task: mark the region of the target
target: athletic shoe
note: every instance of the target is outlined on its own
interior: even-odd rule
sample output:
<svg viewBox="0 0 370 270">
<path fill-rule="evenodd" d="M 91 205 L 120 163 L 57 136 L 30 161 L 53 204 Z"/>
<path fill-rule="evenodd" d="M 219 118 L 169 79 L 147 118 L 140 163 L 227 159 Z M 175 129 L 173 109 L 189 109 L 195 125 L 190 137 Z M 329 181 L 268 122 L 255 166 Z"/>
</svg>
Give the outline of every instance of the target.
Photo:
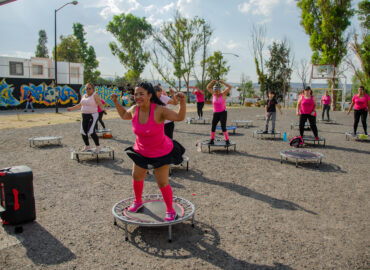
<svg viewBox="0 0 370 270">
<path fill-rule="evenodd" d="M 228 140 L 225 141 L 226 145 L 230 145 L 230 141 Z"/>
<path fill-rule="evenodd" d="M 100 152 L 101 148 L 100 146 L 96 146 L 95 151 L 96 153 Z"/>
<path fill-rule="evenodd" d="M 27 110 L 24 110 L 24 112 L 27 112 Z"/>
<path fill-rule="evenodd" d="M 34 112 L 34 110 L 31 111 Z"/>
<path fill-rule="evenodd" d="M 271 131 L 271 134 L 275 134 L 275 131 Z"/>
<path fill-rule="evenodd" d="M 210 139 L 209 144 L 214 145 L 214 139 Z"/>
<path fill-rule="evenodd" d="M 268 134 L 268 131 L 266 129 L 264 132 L 263 130 L 263 134 Z"/>
<path fill-rule="evenodd" d="M 168 222 L 176 220 L 178 217 L 177 213 L 175 212 L 177 211 L 172 211 L 170 212 L 166 212 L 166 214 L 165 221 L 169 221 Z"/>
<path fill-rule="evenodd" d="M 319 141 L 319 137 L 315 137 L 315 140 L 318 141 Z"/>
<path fill-rule="evenodd" d="M 128 211 L 136 213 L 139 210 L 144 206 L 142 202 L 140 202 L 134 201 L 132 205 L 128 208 Z"/>
<path fill-rule="evenodd" d="M 84 148 L 80 151 L 85 152 L 90 150 L 90 146 L 84 146 Z"/>
</svg>

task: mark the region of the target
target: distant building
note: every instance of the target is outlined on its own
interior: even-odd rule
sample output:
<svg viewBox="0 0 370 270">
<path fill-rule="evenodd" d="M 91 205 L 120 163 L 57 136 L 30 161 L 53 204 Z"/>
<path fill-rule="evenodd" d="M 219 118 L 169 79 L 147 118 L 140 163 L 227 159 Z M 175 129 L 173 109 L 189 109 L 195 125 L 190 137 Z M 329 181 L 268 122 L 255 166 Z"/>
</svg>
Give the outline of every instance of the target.
<svg viewBox="0 0 370 270">
<path fill-rule="evenodd" d="M 43 58 L 31 57 L 31 59 L 11 57 L 4 56 L 0 56 L 0 78 L 10 78 L 33 79 L 48 79 L 55 80 L 54 61 L 49 58 Z M 58 80 L 58 84 L 80 84 L 80 85 L 84 83 L 83 79 L 84 67 L 82 63 L 72 63 L 60 61 L 57 62 Z"/>
</svg>

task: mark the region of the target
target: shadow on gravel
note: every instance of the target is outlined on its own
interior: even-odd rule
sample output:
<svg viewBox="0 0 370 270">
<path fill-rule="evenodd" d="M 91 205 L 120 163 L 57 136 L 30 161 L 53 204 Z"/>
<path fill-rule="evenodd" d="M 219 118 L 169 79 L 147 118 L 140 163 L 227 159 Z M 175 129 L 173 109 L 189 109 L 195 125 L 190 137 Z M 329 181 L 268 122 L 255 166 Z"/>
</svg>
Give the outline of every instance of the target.
<svg viewBox="0 0 370 270">
<path fill-rule="evenodd" d="M 35 264 L 40 265 L 56 265 L 64 263 L 72 260 L 76 258 L 75 254 L 71 250 L 66 247 L 37 222 L 34 222 L 23 225 L 23 233 L 18 234 L 14 234 L 14 226 L 3 226 L 7 233 L 16 236 L 26 250 L 27 257 L 31 259 Z"/>
<path fill-rule="evenodd" d="M 344 151 L 354 153 L 366 154 L 369 155 L 370 153 L 370 151 L 356 149 L 352 148 L 348 148 L 336 146 L 330 145 L 326 145 L 327 150 L 328 149 L 331 149 L 340 151 Z M 370 140 L 366 141 L 358 141 L 360 142 L 367 143 L 365 142 L 370 143 Z"/>
<path fill-rule="evenodd" d="M 195 221 L 195 225 L 194 229 L 189 223 L 183 223 L 173 226 L 173 239 L 172 243 L 168 243 L 167 239 L 167 227 L 152 228 L 142 227 L 135 228 L 131 235 L 130 241 L 135 247 L 149 255 L 166 259 L 176 259 L 199 258 L 205 262 L 197 265 L 188 266 L 190 268 L 206 268 L 210 267 L 207 263 L 211 264 L 215 267 L 222 269 L 246 269 L 285 270 L 293 270 L 291 267 L 275 262 L 273 266 L 250 263 L 236 258 L 220 248 L 220 235 L 214 228 L 202 222 Z"/>
<path fill-rule="evenodd" d="M 235 192 L 239 193 L 240 195 L 252 198 L 269 204 L 272 207 L 277 209 L 292 210 L 300 210 L 306 212 L 310 214 L 317 215 L 317 213 L 306 209 L 295 203 L 286 200 L 282 200 L 274 198 L 264 194 L 254 191 L 244 186 L 232 183 L 223 182 L 214 180 L 204 177 L 202 172 L 197 170 L 190 170 L 182 173 L 182 178 L 187 179 L 191 181 L 201 182 L 201 183 L 220 186 Z"/>
</svg>

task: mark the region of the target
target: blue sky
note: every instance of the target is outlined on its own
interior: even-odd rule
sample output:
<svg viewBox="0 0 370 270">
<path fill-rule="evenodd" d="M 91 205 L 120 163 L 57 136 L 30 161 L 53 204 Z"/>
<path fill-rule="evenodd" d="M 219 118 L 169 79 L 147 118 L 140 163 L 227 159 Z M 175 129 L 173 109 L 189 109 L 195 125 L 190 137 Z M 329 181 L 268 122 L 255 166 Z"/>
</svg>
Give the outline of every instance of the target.
<svg viewBox="0 0 370 270">
<path fill-rule="evenodd" d="M 123 12 L 146 18 L 153 26 L 159 26 L 162 22 L 170 20 L 178 9 L 183 15 L 188 17 L 197 16 L 201 17 L 211 24 L 214 31 L 209 50 L 211 54 L 217 49 L 225 53 L 236 53 L 240 58 L 229 55 L 224 56 L 231 67 L 228 77 L 228 81 L 238 83 L 242 73 L 248 76 L 255 82 L 257 81 L 254 62 L 251 50 L 251 31 L 252 25 L 266 24 L 266 57 L 267 55 L 267 46 L 275 40 L 289 39 L 297 63 L 302 59 L 310 60 L 311 54 L 308 37 L 299 23 L 300 17 L 300 12 L 294 0 L 175 0 L 81 0 L 78 5 L 68 5 L 57 12 L 57 30 L 58 36 L 72 34 L 72 23 L 79 22 L 84 25 L 87 42 L 94 47 L 100 64 L 98 68 L 104 76 L 114 77 L 116 75 L 122 76 L 126 71 L 117 58 L 113 56 L 109 48 L 109 42 L 114 40 L 111 34 L 104 29 L 113 16 Z M 48 37 L 49 54 L 54 46 L 54 10 L 69 2 L 65 0 L 18 0 L 0 7 L 0 21 L 2 36 L 0 51 L 0 56 L 29 57 L 33 56 L 37 46 L 39 30 L 44 29 Z M 149 63 L 141 77 L 149 79 L 159 79 L 154 70 Z M 300 82 L 294 71 L 291 81 Z M 354 16 L 351 28 L 355 27 L 359 24 Z M 358 0 L 352 2 L 357 6 Z"/>
</svg>

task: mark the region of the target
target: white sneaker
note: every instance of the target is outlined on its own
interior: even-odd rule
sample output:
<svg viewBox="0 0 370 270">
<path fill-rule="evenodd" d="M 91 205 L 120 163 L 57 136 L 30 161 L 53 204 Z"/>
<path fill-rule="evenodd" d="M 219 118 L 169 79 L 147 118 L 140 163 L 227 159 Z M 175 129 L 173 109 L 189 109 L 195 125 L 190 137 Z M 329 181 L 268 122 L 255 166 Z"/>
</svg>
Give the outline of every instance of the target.
<svg viewBox="0 0 370 270">
<path fill-rule="evenodd" d="M 93 151 L 97 153 L 100 152 L 101 148 L 100 146 L 96 146 L 95 151 Z"/>
<path fill-rule="evenodd" d="M 80 151 L 85 152 L 90 150 L 90 146 L 84 146 L 84 148 Z"/>
</svg>

